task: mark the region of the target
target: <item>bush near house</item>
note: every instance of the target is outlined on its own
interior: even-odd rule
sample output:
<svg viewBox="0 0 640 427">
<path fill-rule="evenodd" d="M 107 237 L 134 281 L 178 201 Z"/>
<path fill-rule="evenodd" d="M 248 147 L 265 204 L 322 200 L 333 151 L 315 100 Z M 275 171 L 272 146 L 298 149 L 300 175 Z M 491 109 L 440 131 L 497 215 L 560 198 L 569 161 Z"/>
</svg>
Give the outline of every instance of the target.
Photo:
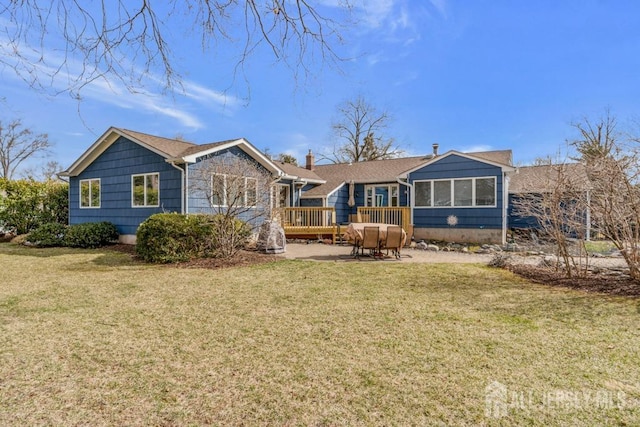
<svg viewBox="0 0 640 427">
<path fill-rule="evenodd" d="M 68 184 L 54 181 L 41 182 L 30 180 L 14 180 L 0 179 L 0 224 L 3 228 L 14 230 L 16 234 L 25 234 L 44 224 L 53 222 L 61 224 L 68 224 Z"/>
<path fill-rule="evenodd" d="M 42 247 L 65 246 L 79 248 L 97 248 L 114 242 L 118 237 L 117 228 L 111 223 L 107 222 L 85 223 L 68 226 L 54 222 L 41 225 L 28 235 L 27 241 L 37 246 Z"/>
<path fill-rule="evenodd" d="M 210 257 L 214 258 L 223 257 L 230 253 L 229 249 L 237 249 L 244 246 L 250 234 L 250 229 L 244 222 L 236 219 L 230 221 L 223 215 L 207 215 L 203 214 L 185 215 L 174 213 L 163 213 L 153 215 L 143 222 L 138 228 L 137 235 L 136 252 L 146 262 L 163 263 L 181 262 L 196 258 L 203 258 Z"/>
<path fill-rule="evenodd" d="M 65 237 L 65 244 L 70 247 L 85 248 L 97 248 L 112 243 L 118 239 L 118 233 L 115 225 L 109 222 L 96 222 L 92 223 L 75 224 L 68 227 Z"/>
<path fill-rule="evenodd" d="M 39 247 L 59 247 L 66 246 L 65 241 L 65 237 L 67 232 L 68 226 L 55 222 L 51 223 L 47 223 L 40 226 L 27 235 L 27 241 Z"/>
</svg>

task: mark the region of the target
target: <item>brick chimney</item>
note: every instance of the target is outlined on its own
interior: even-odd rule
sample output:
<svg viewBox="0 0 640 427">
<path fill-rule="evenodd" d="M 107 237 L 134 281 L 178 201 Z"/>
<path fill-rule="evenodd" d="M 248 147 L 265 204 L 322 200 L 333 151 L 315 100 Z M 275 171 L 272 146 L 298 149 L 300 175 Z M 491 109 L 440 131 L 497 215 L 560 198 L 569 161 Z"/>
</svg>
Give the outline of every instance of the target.
<svg viewBox="0 0 640 427">
<path fill-rule="evenodd" d="M 432 145 L 433 149 L 433 153 L 434 157 L 438 156 L 439 143 L 435 143 Z"/>
<path fill-rule="evenodd" d="M 307 155 L 306 156 L 306 169 L 313 171 L 315 167 L 314 160 L 314 156 L 311 149 L 309 149 L 309 151 Z"/>
</svg>

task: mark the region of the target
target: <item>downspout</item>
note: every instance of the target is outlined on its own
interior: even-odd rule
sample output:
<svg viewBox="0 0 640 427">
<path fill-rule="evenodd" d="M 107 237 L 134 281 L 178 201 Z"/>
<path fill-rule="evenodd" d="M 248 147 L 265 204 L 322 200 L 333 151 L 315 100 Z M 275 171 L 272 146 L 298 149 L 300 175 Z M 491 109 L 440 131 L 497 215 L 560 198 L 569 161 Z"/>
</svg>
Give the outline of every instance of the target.
<svg viewBox="0 0 640 427">
<path fill-rule="evenodd" d="M 185 162 L 185 169 L 180 167 L 173 161 L 169 161 L 169 164 L 181 172 L 181 182 L 183 183 L 184 187 L 183 191 L 181 191 L 181 214 L 185 214 L 187 211 L 184 206 L 188 203 L 186 195 L 188 186 L 187 188 L 188 181 L 187 174 L 185 174 L 185 170 L 188 166 Z"/>
<path fill-rule="evenodd" d="M 501 237 L 503 246 L 507 243 L 506 236 L 507 238 L 507 223 L 508 221 L 507 212 L 509 201 L 509 194 L 508 190 L 509 184 L 510 179 L 506 172 L 503 172 L 503 195 L 502 218 L 502 235 Z"/>
<path fill-rule="evenodd" d="M 413 194 L 414 188 L 413 184 L 408 183 L 408 179 L 407 177 L 407 181 L 401 181 L 400 177 L 396 179 L 398 183 L 406 186 L 409 188 L 409 192 L 407 197 L 409 198 L 410 216 L 410 220 L 412 227 L 414 224 L 414 205 Z"/>
<path fill-rule="evenodd" d="M 301 208 L 301 202 L 302 188 L 309 182 L 305 179 L 303 179 L 298 177 L 298 180 L 294 180 L 293 182 L 294 188 L 295 190 L 295 186 L 299 184 L 300 186 L 297 190 L 298 195 L 297 198 L 297 206 Z"/>
<path fill-rule="evenodd" d="M 269 189 L 270 193 L 273 189 L 273 186 L 277 183 L 281 181 L 283 178 L 283 173 L 279 171 L 278 170 L 278 175 L 275 179 L 270 182 L 269 187 Z M 273 211 L 274 207 L 272 204 L 272 202 L 273 198 L 271 196 L 269 199 L 270 210 Z M 273 215 L 274 214 L 270 215 L 273 216 Z"/>
</svg>

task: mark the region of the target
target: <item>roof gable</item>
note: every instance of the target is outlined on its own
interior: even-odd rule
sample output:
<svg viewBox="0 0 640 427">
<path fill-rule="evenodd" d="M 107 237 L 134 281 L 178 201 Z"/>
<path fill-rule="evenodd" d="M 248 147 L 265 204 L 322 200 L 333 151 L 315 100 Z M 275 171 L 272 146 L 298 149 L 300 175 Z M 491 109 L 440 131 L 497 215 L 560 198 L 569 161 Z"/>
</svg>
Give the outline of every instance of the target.
<svg viewBox="0 0 640 427">
<path fill-rule="evenodd" d="M 432 157 L 420 164 L 403 172 L 400 177 L 403 178 L 407 178 L 410 173 L 423 168 L 452 156 L 457 156 L 484 163 L 501 168 L 503 172 L 508 172 L 516 170 L 511 164 L 511 150 L 506 150 L 482 152 L 467 153 L 451 150 L 446 153 L 438 156 Z"/>
<path fill-rule="evenodd" d="M 195 145 L 188 142 L 172 139 L 164 138 L 120 128 L 111 127 L 97 139 L 68 169 L 60 174 L 62 176 L 77 176 L 122 136 L 141 146 L 165 158 L 169 158 Z"/>
<path fill-rule="evenodd" d="M 160 137 L 126 129 L 111 127 L 102 135 L 65 171 L 59 175 L 64 176 L 77 176 L 111 146 L 118 138 L 123 137 L 165 158 L 168 162 L 183 163 L 194 163 L 200 157 L 236 146 L 249 155 L 268 170 L 277 175 L 282 175 L 286 173 L 244 138 L 223 141 L 199 145 L 180 140 Z"/>
<path fill-rule="evenodd" d="M 277 165 L 256 148 L 247 140 L 243 138 L 233 140 L 229 140 L 207 144 L 193 146 L 188 148 L 178 156 L 169 160 L 181 163 L 194 163 L 198 161 L 198 158 L 234 147 L 237 147 L 246 153 L 271 172 L 278 175 L 284 175 L 284 171 Z"/>
</svg>

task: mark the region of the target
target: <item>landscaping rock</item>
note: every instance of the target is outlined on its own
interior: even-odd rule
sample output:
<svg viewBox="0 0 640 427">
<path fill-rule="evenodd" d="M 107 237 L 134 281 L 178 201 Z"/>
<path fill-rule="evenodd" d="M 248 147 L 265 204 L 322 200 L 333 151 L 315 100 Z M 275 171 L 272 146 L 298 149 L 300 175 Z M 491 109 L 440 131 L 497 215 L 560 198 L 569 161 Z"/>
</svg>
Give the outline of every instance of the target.
<svg viewBox="0 0 640 427">
<path fill-rule="evenodd" d="M 256 246 L 256 248 L 260 251 L 270 254 L 281 254 L 285 252 L 286 248 L 286 240 L 284 231 L 280 224 L 276 221 L 266 221 L 261 225 Z"/>
</svg>

